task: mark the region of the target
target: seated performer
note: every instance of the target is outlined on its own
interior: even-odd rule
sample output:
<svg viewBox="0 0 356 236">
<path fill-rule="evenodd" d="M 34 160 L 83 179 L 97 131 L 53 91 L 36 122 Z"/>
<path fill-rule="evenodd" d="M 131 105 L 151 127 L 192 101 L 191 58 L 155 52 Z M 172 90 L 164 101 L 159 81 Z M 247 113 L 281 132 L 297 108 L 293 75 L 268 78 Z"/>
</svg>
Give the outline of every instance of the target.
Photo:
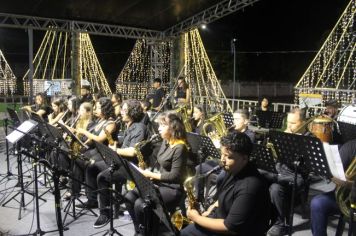
<svg viewBox="0 0 356 236">
<path fill-rule="evenodd" d="M 78 114 L 79 108 L 81 103 L 79 98 L 75 96 L 72 96 L 68 101 L 68 105 L 69 115 L 66 116 L 68 117 L 64 124 L 70 127 L 74 127 L 75 124 L 74 123 L 77 119 L 78 118 Z"/>
<path fill-rule="evenodd" d="M 248 135 L 235 131 L 229 133 L 221 139 L 221 161 L 227 174 L 218 190 L 218 200 L 205 212 L 201 214 L 196 210 L 189 207 L 187 211 L 187 217 L 195 223 L 189 225 L 181 231 L 180 235 L 184 236 L 225 235 L 227 234 L 253 236 L 264 235 L 268 227 L 270 202 L 268 192 L 268 187 L 263 178 L 258 172 L 257 168 L 249 160 L 249 156 L 252 151 L 253 145 Z"/>
<path fill-rule="evenodd" d="M 123 143 L 120 148 L 116 148 L 116 144 L 109 146 L 121 156 L 131 160 L 135 163 L 137 163 L 136 157 L 135 144 L 139 143 L 147 138 L 147 130 L 145 125 L 140 122 L 143 116 L 142 108 L 140 102 L 135 100 L 128 100 L 123 102 L 123 105 L 121 111 L 122 120 L 127 126 L 124 136 Z M 109 214 L 110 198 L 109 186 L 110 188 L 110 172 L 109 167 L 103 160 L 95 161 L 95 164 L 89 166 L 86 171 L 86 180 L 88 185 L 93 189 L 100 189 L 99 196 L 100 215 L 94 224 L 93 228 L 99 228 L 105 226 L 110 220 Z M 113 175 L 114 181 L 117 187 L 116 191 L 121 192 L 122 185 L 126 179 L 119 171 L 114 171 Z M 97 206 L 97 192 L 92 191 L 87 194 L 88 200 L 84 205 L 87 207 L 92 208 Z"/>
<path fill-rule="evenodd" d="M 47 104 L 46 99 L 46 95 L 43 93 L 37 93 L 35 97 L 35 104 L 31 106 L 25 106 L 21 109 L 23 109 L 30 112 L 34 112 L 45 120 L 48 120 L 48 115 L 51 111 L 51 110 Z"/>
<path fill-rule="evenodd" d="M 276 163 L 276 168 L 278 175 L 273 174 L 262 171 L 270 182 L 270 193 L 271 199 L 276 215 L 276 220 L 274 224 L 267 233 L 267 235 L 274 236 L 284 235 L 288 233 L 288 228 L 287 223 L 289 218 L 289 214 L 291 202 L 292 186 L 290 183 L 294 176 L 294 172 L 293 168 L 279 162 Z M 298 108 L 295 108 L 289 112 L 287 116 L 287 127 L 285 131 L 286 133 L 303 134 L 306 132 L 306 128 L 303 126 L 304 122 L 304 115 L 302 110 Z M 300 190 L 304 183 L 304 177 L 301 173 L 297 173 L 297 191 Z"/>
<path fill-rule="evenodd" d="M 332 131 L 332 144 L 342 144 L 342 137 L 341 133 L 339 129 L 339 126 L 337 122 L 338 111 L 339 105 L 337 101 L 335 100 L 330 100 L 325 103 L 326 108 L 325 106 L 324 114 L 333 120 Z"/>
<path fill-rule="evenodd" d="M 158 117 L 159 127 L 159 132 L 163 140 L 164 140 L 157 156 L 157 160 L 160 166 L 159 173 L 150 172 L 148 169 L 140 171 L 144 176 L 154 181 L 158 186 L 159 191 L 166 208 L 169 212 L 173 212 L 178 205 L 183 194 L 183 189 L 182 185 L 186 177 L 186 164 L 188 156 L 188 152 L 186 142 L 186 134 L 184 125 L 181 119 L 175 113 L 163 113 Z M 142 198 L 139 198 L 138 190 L 134 189 L 126 194 L 125 198 L 129 200 L 126 205 L 134 223 L 136 233 L 139 233 L 140 227 L 144 222 L 143 205 L 144 202 Z"/>
<path fill-rule="evenodd" d="M 86 102 L 92 102 L 93 100 L 93 98 L 91 94 L 90 87 L 90 83 L 88 81 L 84 80 L 82 80 L 81 91 L 80 90 L 81 98 L 81 103 Z"/>
<path fill-rule="evenodd" d="M 340 210 L 335 198 L 335 190 L 317 195 L 311 200 L 310 208 L 311 214 L 311 228 L 313 236 L 327 236 L 327 225 L 328 217 L 336 214 L 340 214 Z M 339 152 L 342 162 L 345 172 L 356 157 L 356 139 L 346 142 L 340 149 Z M 341 187 L 351 188 L 353 182 L 351 180 L 343 181 L 338 179 L 334 177 L 332 180 L 337 186 L 343 186 Z"/>
<path fill-rule="evenodd" d="M 119 119 L 117 118 L 121 117 L 121 111 L 122 99 L 122 95 L 119 93 L 113 93 L 111 97 L 111 101 L 115 110 L 115 119 Z"/>
<path fill-rule="evenodd" d="M 53 111 L 48 117 L 48 123 L 52 125 L 54 125 L 63 118 L 67 110 L 67 108 L 63 99 L 59 98 L 53 101 L 51 105 L 52 105 L 52 109 Z"/>
</svg>

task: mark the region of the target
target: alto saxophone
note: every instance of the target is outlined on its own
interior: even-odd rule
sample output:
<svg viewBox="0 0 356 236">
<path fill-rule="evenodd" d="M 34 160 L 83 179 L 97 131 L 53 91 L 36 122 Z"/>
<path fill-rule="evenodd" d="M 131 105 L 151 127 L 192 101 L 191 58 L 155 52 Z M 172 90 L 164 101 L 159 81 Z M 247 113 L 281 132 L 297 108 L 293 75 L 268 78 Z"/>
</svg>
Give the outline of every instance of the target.
<svg viewBox="0 0 356 236">
<path fill-rule="evenodd" d="M 114 145 L 115 143 L 115 142 L 111 134 L 111 132 L 110 134 L 106 128 L 103 129 L 109 144 L 110 145 Z"/>
<path fill-rule="evenodd" d="M 144 157 L 140 149 L 142 149 L 140 148 L 149 142 L 149 140 L 145 140 L 143 141 L 142 141 L 138 143 L 136 143 L 134 147 L 136 155 L 138 160 L 138 164 L 139 168 L 143 169 L 143 170 L 147 168 L 147 165 L 144 160 Z"/>
<path fill-rule="evenodd" d="M 194 176 L 190 177 L 189 177 L 184 181 L 183 186 L 185 191 L 187 195 L 188 204 L 191 209 L 195 209 L 199 211 L 198 208 L 198 203 L 196 198 L 194 194 L 194 180 L 197 178 Z M 193 222 L 190 220 L 182 214 L 181 210 L 176 210 L 171 217 L 171 221 L 174 226 L 179 230 L 181 230 L 183 226 L 183 224 L 189 224 Z"/>
</svg>

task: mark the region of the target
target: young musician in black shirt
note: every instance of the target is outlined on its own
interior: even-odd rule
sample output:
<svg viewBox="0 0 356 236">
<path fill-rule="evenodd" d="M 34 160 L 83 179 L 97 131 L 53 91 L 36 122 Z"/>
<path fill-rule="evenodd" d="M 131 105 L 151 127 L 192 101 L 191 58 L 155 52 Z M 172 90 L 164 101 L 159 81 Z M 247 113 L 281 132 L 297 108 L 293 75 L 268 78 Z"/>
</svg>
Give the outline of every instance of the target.
<svg viewBox="0 0 356 236">
<path fill-rule="evenodd" d="M 267 183 L 259 173 L 257 169 L 249 160 L 250 153 L 252 152 L 253 145 L 249 137 L 245 134 L 233 130 L 221 139 L 221 160 L 223 167 L 227 173 L 221 185 L 218 189 L 218 200 L 205 212 L 201 214 L 195 209 L 188 208 L 187 215 L 194 223 L 189 225 L 180 232 L 180 236 L 191 236 L 225 235 L 227 234 L 252 236 L 264 235 L 268 227 L 270 203 Z"/>
</svg>

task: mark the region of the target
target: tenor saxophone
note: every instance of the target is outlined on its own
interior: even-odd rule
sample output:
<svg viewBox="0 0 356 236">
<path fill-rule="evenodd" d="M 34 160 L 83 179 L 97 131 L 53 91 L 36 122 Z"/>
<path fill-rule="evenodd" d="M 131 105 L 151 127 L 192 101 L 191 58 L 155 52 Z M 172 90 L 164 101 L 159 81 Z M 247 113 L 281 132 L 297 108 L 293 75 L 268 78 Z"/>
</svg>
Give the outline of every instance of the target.
<svg viewBox="0 0 356 236">
<path fill-rule="evenodd" d="M 136 155 L 138 160 L 138 164 L 139 168 L 143 169 L 143 170 L 147 168 L 147 165 L 144 160 L 144 157 L 140 149 L 142 149 L 140 148 L 149 142 L 149 140 L 145 140 L 143 141 L 142 141 L 138 143 L 136 143 L 134 147 Z"/>
</svg>

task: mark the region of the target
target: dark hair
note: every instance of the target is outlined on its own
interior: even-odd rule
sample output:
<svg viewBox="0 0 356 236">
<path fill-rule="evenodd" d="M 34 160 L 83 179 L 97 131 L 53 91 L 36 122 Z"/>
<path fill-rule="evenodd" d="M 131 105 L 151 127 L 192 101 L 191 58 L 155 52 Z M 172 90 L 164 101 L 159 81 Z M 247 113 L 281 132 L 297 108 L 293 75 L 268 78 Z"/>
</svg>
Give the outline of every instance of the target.
<svg viewBox="0 0 356 236">
<path fill-rule="evenodd" d="M 239 109 L 237 110 L 233 113 L 239 114 L 245 119 L 249 119 L 249 112 L 245 109 Z"/>
<path fill-rule="evenodd" d="M 152 81 L 155 83 L 156 82 L 160 84 L 162 83 L 162 80 L 160 78 L 156 78 Z"/>
<path fill-rule="evenodd" d="M 113 93 L 112 96 L 113 97 L 120 103 L 122 103 L 122 97 L 121 93 Z"/>
<path fill-rule="evenodd" d="M 90 91 L 90 85 L 83 85 L 82 84 L 81 89 L 85 89 L 89 91 Z"/>
<path fill-rule="evenodd" d="M 293 109 L 288 112 L 288 114 L 297 114 L 299 115 L 299 119 L 302 121 L 306 120 L 305 119 L 305 110 L 298 107 L 294 107 Z"/>
<path fill-rule="evenodd" d="M 47 97 L 45 93 L 40 92 L 36 94 L 35 97 L 39 97 L 38 96 L 42 98 L 43 104 L 46 105 L 47 103 Z"/>
<path fill-rule="evenodd" d="M 67 107 L 64 100 L 62 98 L 59 98 L 55 99 L 51 102 L 54 104 L 57 106 L 58 106 L 59 110 L 58 113 L 55 113 L 56 117 L 60 112 L 64 112 L 65 111 Z"/>
<path fill-rule="evenodd" d="M 140 102 L 136 100 L 127 100 L 123 102 L 123 104 L 127 104 L 128 108 L 127 115 L 131 118 L 133 122 L 140 122 L 144 116 L 143 109 Z"/>
<path fill-rule="evenodd" d="M 72 103 L 73 111 L 71 110 L 69 111 L 73 114 L 71 115 L 76 115 L 78 111 L 81 104 L 81 102 L 80 98 L 79 98 L 75 96 L 71 97 L 68 101 L 71 101 Z"/>
<path fill-rule="evenodd" d="M 172 139 L 176 139 L 174 140 L 181 139 L 186 140 L 186 132 L 184 124 L 181 118 L 176 114 L 172 112 L 165 112 L 159 116 L 158 119 L 159 122 L 167 123 L 168 127 L 169 125 L 169 131 L 170 129 Z"/>
<path fill-rule="evenodd" d="M 326 101 L 325 104 L 326 107 L 329 106 L 336 108 L 339 108 L 339 104 L 337 100 L 328 100 L 330 101 Z"/>
<path fill-rule="evenodd" d="M 141 101 L 141 103 L 145 108 L 146 106 L 148 111 L 149 110 L 151 109 L 151 105 L 152 105 L 150 101 L 146 100 L 142 100 L 144 101 Z"/>
<path fill-rule="evenodd" d="M 248 156 L 252 153 L 253 145 L 250 138 L 244 133 L 235 130 L 230 132 L 227 135 L 222 137 L 220 142 L 222 147 L 223 146 L 233 152 L 244 154 Z"/>
<path fill-rule="evenodd" d="M 98 100 L 103 97 L 105 97 L 105 93 L 102 91 L 100 91 L 95 93 L 94 92 L 93 97 L 97 100 Z"/>
<path fill-rule="evenodd" d="M 114 118 L 115 116 L 114 112 L 114 108 L 112 104 L 110 99 L 106 97 L 101 97 L 97 102 L 100 104 L 101 108 L 101 112 L 103 115 L 105 119 Z"/>
<path fill-rule="evenodd" d="M 189 88 L 188 84 L 186 82 L 184 77 L 179 77 L 178 80 L 182 80 L 183 82 L 183 89 L 185 89 L 185 90 Z"/>
</svg>

